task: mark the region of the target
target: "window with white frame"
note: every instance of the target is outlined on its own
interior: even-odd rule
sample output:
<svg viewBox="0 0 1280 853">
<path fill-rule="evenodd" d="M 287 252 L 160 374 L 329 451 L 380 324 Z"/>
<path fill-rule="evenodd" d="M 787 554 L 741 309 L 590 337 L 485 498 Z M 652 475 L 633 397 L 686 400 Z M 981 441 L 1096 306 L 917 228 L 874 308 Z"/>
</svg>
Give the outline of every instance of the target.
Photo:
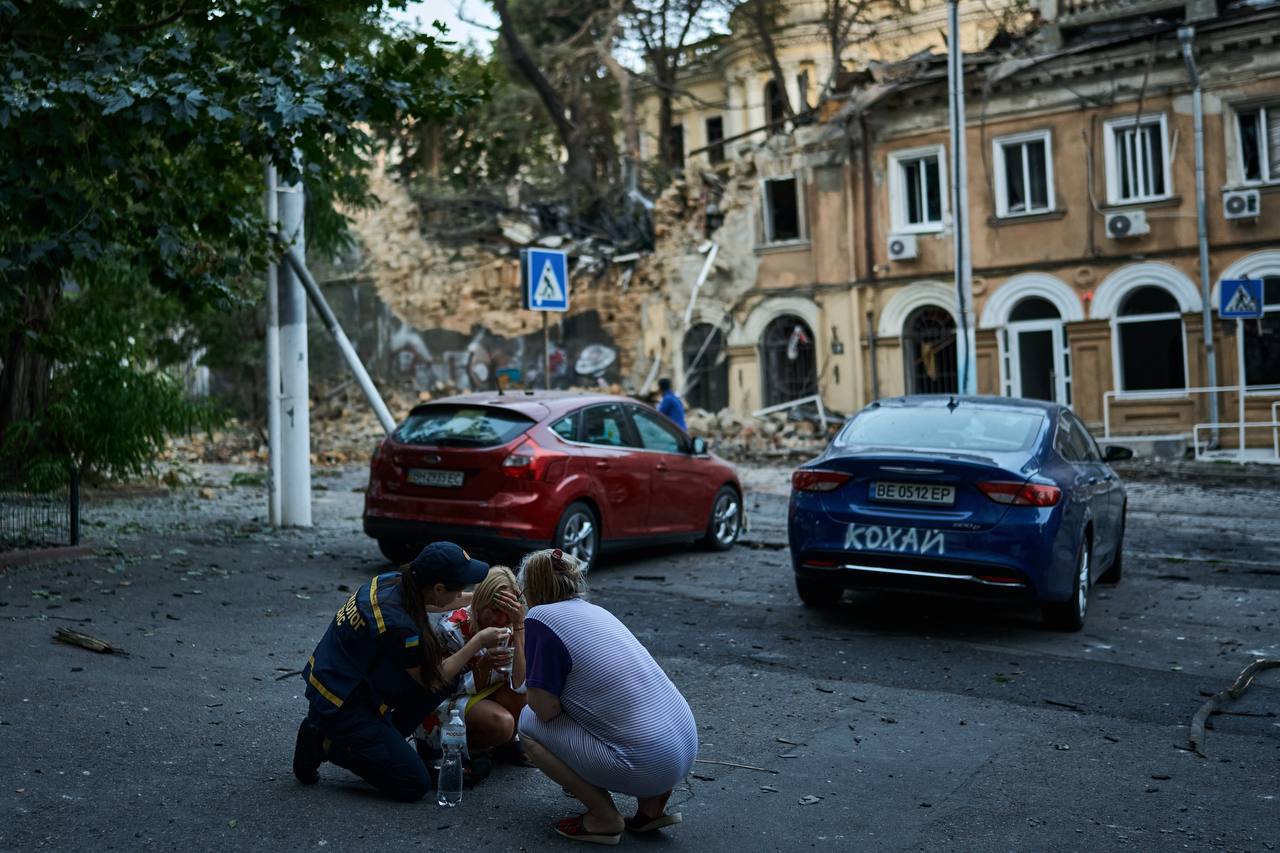
<svg viewBox="0 0 1280 853">
<path fill-rule="evenodd" d="M 1161 114 L 1111 120 L 1104 124 L 1105 156 L 1108 204 L 1126 204 L 1153 201 L 1170 197 L 1172 193 L 1168 153 L 1168 130 L 1165 116 Z"/>
<path fill-rule="evenodd" d="M 890 202 L 894 232 L 904 233 L 941 231 L 945 209 L 943 154 L 943 146 L 930 147 L 892 153 L 889 158 L 890 170 Z"/>
<path fill-rule="evenodd" d="M 762 183 L 763 209 L 763 243 L 782 243 L 799 241 L 804 238 L 802 208 L 799 184 L 795 176 L 783 178 L 765 179 Z"/>
<path fill-rule="evenodd" d="M 997 216 L 1001 218 L 1048 212 L 1054 208 L 1054 195 L 1050 132 L 1046 130 L 1001 137 L 994 140 L 994 151 Z"/>
<path fill-rule="evenodd" d="M 1146 285 L 1133 290 L 1124 299 L 1114 320 L 1115 350 L 1118 360 L 1119 390 L 1136 391 L 1182 389 L 1186 388 L 1185 359 L 1185 335 L 1180 307 L 1175 297 L 1165 288 L 1155 285 Z"/>
<path fill-rule="evenodd" d="M 1280 182 L 1280 103 L 1269 106 L 1265 106 L 1236 110 L 1236 116 L 1239 174 L 1240 183 L 1252 184 Z"/>
</svg>

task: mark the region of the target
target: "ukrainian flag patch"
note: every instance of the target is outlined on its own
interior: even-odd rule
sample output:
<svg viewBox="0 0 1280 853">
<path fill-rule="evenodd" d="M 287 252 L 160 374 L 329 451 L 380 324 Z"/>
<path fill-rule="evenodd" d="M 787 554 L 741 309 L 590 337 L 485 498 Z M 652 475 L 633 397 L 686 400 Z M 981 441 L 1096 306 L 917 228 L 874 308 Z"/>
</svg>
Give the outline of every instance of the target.
<svg viewBox="0 0 1280 853">
<path fill-rule="evenodd" d="M 405 639 L 405 648 L 414 648 L 420 646 L 420 639 L 419 635 L 414 635 Z"/>
</svg>

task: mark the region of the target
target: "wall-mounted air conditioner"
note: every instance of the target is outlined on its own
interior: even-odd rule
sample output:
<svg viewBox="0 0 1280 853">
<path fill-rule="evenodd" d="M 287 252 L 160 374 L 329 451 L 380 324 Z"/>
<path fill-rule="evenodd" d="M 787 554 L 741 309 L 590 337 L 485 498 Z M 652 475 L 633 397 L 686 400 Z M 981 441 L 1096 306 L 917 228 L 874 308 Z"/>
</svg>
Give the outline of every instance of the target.
<svg viewBox="0 0 1280 853">
<path fill-rule="evenodd" d="M 912 234 L 897 234 L 889 236 L 888 245 L 888 253 L 891 260 L 898 261 L 915 259 L 918 255 L 917 237 Z"/>
<path fill-rule="evenodd" d="M 1260 211 L 1260 192 L 1256 189 L 1225 191 L 1223 195 L 1223 203 L 1224 217 L 1229 220 L 1247 219 L 1259 217 Z"/>
<path fill-rule="evenodd" d="M 1107 235 L 1113 239 L 1126 239 L 1148 234 L 1150 231 L 1145 212 L 1141 210 L 1112 213 L 1107 213 L 1105 222 Z"/>
</svg>

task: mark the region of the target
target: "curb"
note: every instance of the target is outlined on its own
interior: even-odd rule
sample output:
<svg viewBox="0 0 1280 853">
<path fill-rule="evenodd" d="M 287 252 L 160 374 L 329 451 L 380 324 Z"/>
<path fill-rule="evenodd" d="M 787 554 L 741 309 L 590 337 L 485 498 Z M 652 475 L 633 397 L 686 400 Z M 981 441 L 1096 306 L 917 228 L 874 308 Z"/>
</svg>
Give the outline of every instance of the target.
<svg viewBox="0 0 1280 853">
<path fill-rule="evenodd" d="M 60 561 L 90 556 L 96 552 L 93 546 L 80 545 L 48 548 L 22 550 L 0 553 L 0 568 L 10 568 L 40 563 Z"/>
</svg>

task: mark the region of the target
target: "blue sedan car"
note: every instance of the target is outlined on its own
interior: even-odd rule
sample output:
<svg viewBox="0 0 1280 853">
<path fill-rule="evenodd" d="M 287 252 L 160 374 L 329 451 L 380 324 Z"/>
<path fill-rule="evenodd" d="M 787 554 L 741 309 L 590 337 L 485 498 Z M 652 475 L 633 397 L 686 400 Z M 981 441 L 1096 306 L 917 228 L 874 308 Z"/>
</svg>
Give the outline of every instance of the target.
<svg viewBox="0 0 1280 853">
<path fill-rule="evenodd" d="M 846 424 L 822 455 L 793 472 L 789 512 L 789 544 L 800 599 L 808 606 L 829 606 L 839 601 L 846 587 L 906 591 L 1040 603 L 1047 623 L 1066 631 L 1084 626 L 1089 588 L 1095 581 L 1116 582 L 1121 576 L 1126 500 L 1124 487 L 1107 463 L 1133 456 L 1127 448 L 1111 447 L 1103 455 L 1083 424 L 1068 408 L 1053 403 L 997 397 L 911 396 L 873 402 Z"/>
</svg>

